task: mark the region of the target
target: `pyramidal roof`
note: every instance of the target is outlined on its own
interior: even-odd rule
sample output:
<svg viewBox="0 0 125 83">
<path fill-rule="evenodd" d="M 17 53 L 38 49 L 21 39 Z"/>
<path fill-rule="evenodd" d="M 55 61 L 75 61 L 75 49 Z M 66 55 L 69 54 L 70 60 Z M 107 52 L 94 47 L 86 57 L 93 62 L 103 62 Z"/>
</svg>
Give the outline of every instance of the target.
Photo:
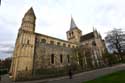
<svg viewBox="0 0 125 83">
<path fill-rule="evenodd" d="M 75 23 L 75 22 L 71 16 L 71 20 L 70 29 L 77 28 L 76 24 Z"/>
<path fill-rule="evenodd" d="M 26 15 L 31 15 L 35 16 L 35 14 L 33 8 L 31 7 L 26 13 Z"/>
</svg>

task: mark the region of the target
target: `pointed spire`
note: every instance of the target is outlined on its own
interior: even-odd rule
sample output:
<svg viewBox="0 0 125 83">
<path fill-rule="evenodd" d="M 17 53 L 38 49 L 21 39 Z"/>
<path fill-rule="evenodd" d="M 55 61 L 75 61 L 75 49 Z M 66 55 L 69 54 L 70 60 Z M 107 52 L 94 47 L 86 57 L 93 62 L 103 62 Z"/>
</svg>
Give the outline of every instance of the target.
<svg viewBox="0 0 125 83">
<path fill-rule="evenodd" d="M 35 14 L 33 8 L 31 7 L 26 13 L 25 15 L 31 15 L 35 16 Z"/>
<path fill-rule="evenodd" d="M 95 30 L 94 25 L 93 27 L 93 33 Z"/>
<path fill-rule="evenodd" d="M 74 20 L 73 19 L 71 15 L 71 20 L 70 29 L 77 28 L 77 27 Z"/>
<path fill-rule="evenodd" d="M 97 30 L 93 25 L 93 33 L 94 31 L 97 32 Z"/>
</svg>

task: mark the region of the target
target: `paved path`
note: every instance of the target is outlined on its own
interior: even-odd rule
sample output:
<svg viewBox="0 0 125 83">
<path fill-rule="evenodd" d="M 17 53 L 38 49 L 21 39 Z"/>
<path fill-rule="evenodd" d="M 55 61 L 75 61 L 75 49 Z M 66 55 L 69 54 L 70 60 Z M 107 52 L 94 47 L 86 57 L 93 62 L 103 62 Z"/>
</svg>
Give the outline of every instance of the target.
<svg viewBox="0 0 125 83">
<path fill-rule="evenodd" d="M 81 73 L 79 74 L 74 75 L 73 78 L 74 79 L 69 79 L 69 77 L 67 76 L 56 78 L 41 80 L 30 81 L 24 82 L 15 82 L 18 83 L 82 83 L 84 81 L 91 80 L 104 75 L 112 73 L 117 71 L 124 70 L 125 70 L 125 64 L 118 64 L 120 65 L 111 66 L 113 67 L 108 67 L 100 69 L 90 71 Z M 2 81 L 0 82 L 5 83 L 16 83 L 11 81 L 12 80 L 7 79 L 7 75 L 6 75 L 2 77 Z"/>
</svg>

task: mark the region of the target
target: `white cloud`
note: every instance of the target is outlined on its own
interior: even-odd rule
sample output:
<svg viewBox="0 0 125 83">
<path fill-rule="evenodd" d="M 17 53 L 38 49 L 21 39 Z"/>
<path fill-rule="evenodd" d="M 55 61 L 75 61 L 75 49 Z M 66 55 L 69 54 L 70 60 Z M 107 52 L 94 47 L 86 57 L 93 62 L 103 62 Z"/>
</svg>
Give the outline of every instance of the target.
<svg viewBox="0 0 125 83">
<path fill-rule="evenodd" d="M 97 30 L 101 33 L 103 37 L 107 34 L 104 33 L 115 27 L 116 28 L 120 28 L 125 29 L 125 1 L 123 0 L 19 0 L 2 0 L 2 2 L 0 8 L 0 42 L 9 42 L 9 44 L 13 44 L 14 45 L 19 27 L 20 27 L 23 16 L 26 11 L 32 6 L 33 6 L 37 18 L 36 23 L 36 32 L 43 33 L 41 34 L 46 34 L 52 36 L 63 39 L 66 39 L 66 32 L 70 27 L 70 21 L 71 13 L 77 25 L 83 32 L 83 34 L 87 33 L 93 30 L 93 26 L 97 28 Z"/>
</svg>

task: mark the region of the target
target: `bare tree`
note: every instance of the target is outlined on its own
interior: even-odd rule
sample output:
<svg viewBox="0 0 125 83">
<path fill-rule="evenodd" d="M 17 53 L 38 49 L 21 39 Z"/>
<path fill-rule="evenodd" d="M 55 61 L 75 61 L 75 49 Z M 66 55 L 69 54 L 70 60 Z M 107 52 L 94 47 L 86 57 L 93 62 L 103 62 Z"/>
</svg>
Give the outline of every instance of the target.
<svg viewBox="0 0 125 83">
<path fill-rule="evenodd" d="M 109 43 L 109 44 L 111 48 L 111 49 L 115 50 L 115 53 L 116 51 L 119 55 L 121 59 L 122 60 L 123 60 L 123 56 L 120 54 L 123 52 L 122 45 L 123 40 L 124 41 L 123 37 L 123 33 L 122 29 L 113 29 L 113 30 L 108 32 L 106 38 L 105 38 L 107 43 Z"/>
</svg>

